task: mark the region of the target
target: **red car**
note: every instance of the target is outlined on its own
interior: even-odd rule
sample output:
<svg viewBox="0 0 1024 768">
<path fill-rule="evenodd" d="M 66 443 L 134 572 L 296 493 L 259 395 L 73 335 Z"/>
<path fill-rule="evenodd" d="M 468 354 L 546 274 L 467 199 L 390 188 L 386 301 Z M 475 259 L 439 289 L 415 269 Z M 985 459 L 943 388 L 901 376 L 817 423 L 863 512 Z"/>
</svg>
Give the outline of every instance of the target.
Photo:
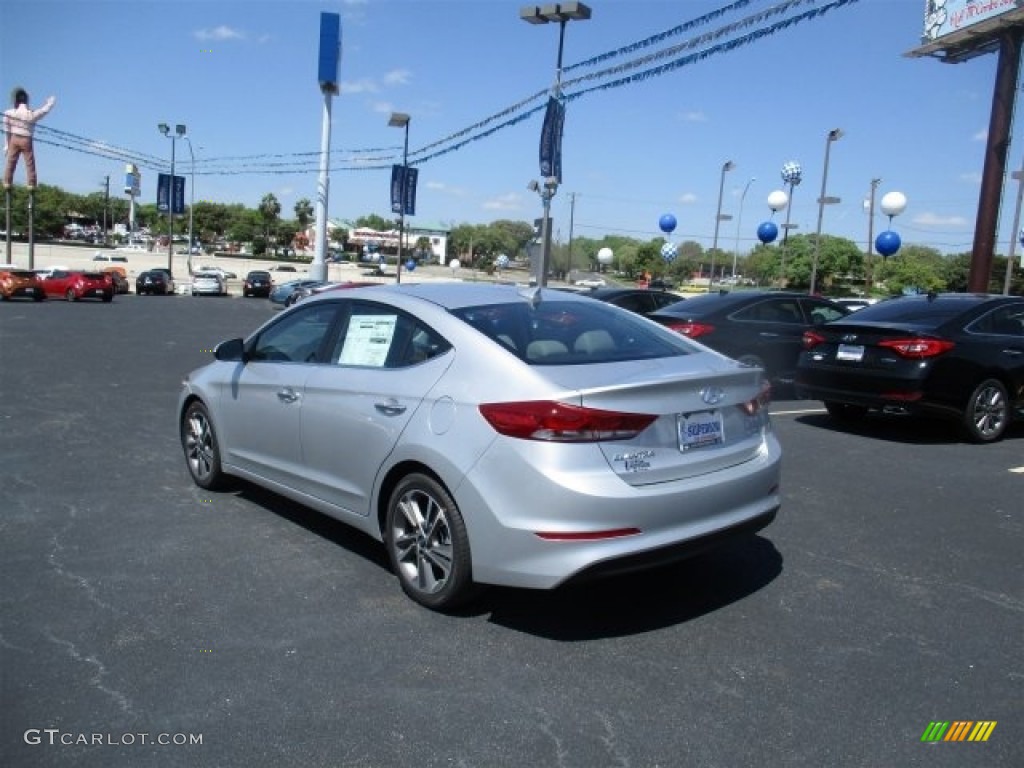
<svg viewBox="0 0 1024 768">
<path fill-rule="evenodd" d="M 57 269 L 43 280 L 43 287 L 47 297 L 64 298 L 69 301 L 76 301 L 86 298 L 97 298 L 108 303 L 112 301 L 114 294 L 114 288 L 113 283 L 109 275 L 103 273 Z"/>
<path fill-rule="evenodd" d="M 31 271 L 5 265 L 0 267 L 0 298 L 5 301 L 15 297 L 26 297 L 38 302 L 44 299 L 44 293 L 42 283 L 38 275 Z"/>
</svg>

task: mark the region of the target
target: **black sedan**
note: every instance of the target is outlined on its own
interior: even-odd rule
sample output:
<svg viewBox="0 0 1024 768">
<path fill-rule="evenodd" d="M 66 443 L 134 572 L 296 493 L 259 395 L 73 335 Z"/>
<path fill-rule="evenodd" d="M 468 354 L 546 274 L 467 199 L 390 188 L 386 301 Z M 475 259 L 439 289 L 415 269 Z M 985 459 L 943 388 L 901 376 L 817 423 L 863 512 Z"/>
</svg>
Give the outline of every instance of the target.
<svg viewBox="0 0 1024 768">
<path fill-rule="evenodd" d="M 603 287 L 581 292 L 583 295 L 625 308 L 635 313 L 646 316 L 656 311 L 681 301 L 683 297 L 663 290 L 656 290 L 641 288 L 629 288 Z"/>
<path fill-rule="evenodd" d="M 166 295 L 174 293 L 175 287 L 172 275 L 167 269 L 152 269 L 138 274 L 136 281 L 136 291 L 137 295 L 152 294 Z"/>
<path fill-rule="evenodd" d="M 806 332 L 798 369 L 797 391 L 800 396 L 824 401 L 830 416 L 841 420 L 860 419 L 871 409 L 886 413 L 935 415 L 956 420 L 969 440 L 982 443 L 1001 439 L 1011 419 L 1024 417 L 1024 297 L 973 294 L 932 294 L 891 299 L 857 311 L 852 316 Z"/>
<path fill-rule="evenodd" d="M 849 310 L 827 299 L 794 292 L 758 291 L 722 292 L 697 295 L 650 314 L 650 318 L 721 353 L 747 364 L 765 369 L 769 378 L 778 383 L 789 383 L 793 381 L 805 330 L 847 316 Z"/>
<path fill-rule="evenodd" d="M 251 270 L 245 277 L 243 283 L 243 297 L 269 297 L 272 286 L 272 277 L 269 271 L 263 270 Z"/>
</svg>

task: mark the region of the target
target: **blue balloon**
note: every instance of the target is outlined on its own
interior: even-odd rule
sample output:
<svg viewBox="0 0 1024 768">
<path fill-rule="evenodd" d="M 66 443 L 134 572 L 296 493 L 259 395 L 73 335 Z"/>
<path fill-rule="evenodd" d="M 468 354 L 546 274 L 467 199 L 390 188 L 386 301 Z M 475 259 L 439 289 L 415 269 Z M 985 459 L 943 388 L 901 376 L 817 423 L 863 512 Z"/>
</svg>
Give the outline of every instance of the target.
<svg viewBox="0 0 1024 768">
<path fill-rule="evenodd" d="M 875 250 L 885 258 L 889 257 L 898 251 L 901 246 L 901 238 L 895 231 L 888 230 L 880 233 L 875 240 Z"/>
<path fill-rule="evenodd" d="M 774 241 L 778 235 L 778 227 L 773 221 L 764 221 L 757 229 L 757 235 L 760 241 L 764 244 L 768 244 Z"/>
<path fill-rule="evenodd" d="M 659 220 L 659 226 L 662 231 L 669 234 L 674 231 L 677 225 L 677 221 L 675 216 L 669 213 L 666 213 L 661 216 Z"/>
<path fill-rule="evenodd" d="M 414 259 L 410 258 L 405 264 L 405 268 L 409 271 L 414 271 L 416 267 L 416 263 Z"/>
</svg>

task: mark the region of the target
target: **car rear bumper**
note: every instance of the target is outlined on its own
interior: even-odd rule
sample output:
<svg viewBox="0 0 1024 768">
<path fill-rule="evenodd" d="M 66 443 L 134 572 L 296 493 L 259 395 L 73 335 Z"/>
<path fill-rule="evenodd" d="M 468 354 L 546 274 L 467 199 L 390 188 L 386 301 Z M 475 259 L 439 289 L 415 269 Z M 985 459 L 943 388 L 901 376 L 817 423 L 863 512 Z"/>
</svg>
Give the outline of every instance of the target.
<svg viewBox="0 0 1024 768">
<path fill-rule="evenodd" d="M 455 493 L 470 534 L 474 579 L 482 583 L 548 589 L 572 581 L 645 568 L 691 556 L 734 537 L 748 535 L 772 522 L 779 508 L 781 450 L 773 434 L 766 434 L 763 450 L 753 459 L 734 466 L 686 479 L 638 486 L 630 485 L 611 473 L 599 473 L 590 478 L 556 474 L 524 465 L 516 471 L 497 472 L 485 461 Z M 551 540 L 541 533 L 598 533 L 596 538 Z M 601 532 L 619 531 L 634 529 L 630 534 L 601 537 Z M 515 500 L 500 509 L 494 507 L 493 499 Z"/>
</svg>

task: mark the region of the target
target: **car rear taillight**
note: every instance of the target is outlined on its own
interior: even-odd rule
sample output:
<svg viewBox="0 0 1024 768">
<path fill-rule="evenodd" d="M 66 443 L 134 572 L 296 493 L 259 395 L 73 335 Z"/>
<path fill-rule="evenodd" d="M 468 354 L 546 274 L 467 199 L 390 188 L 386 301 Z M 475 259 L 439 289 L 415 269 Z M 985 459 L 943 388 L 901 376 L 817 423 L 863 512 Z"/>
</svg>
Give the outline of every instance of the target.
<svg viewBox="0 0 1024 768">
<path fill-rule="evenodd" d="M 802 340 L 802 345 L 805 350 L 810 350 L 826 341 L 825 337 L 818 333 L 817 332 L 808 330 L 803 333 Z"/>
<path fill-rule="evenodd" d="M 552 442 L 596 442 L 610 440 L 628 440 L 640 433 L 656 419 L 656 415 L 616 412 L 587 408 L 551 401 L 525 401 L 520 402 L 480 404 L 479 408 L 482 415 L 493 428 L 502 435 L 516 438 Z"/>
<path fill-rule="evenodd" d="M 673 321 L 666 324 L 666 327 L 690 338 L 695 339 L 708 334 L 714 331 L 715 327 L 710 324 L 693 321 Z"/>
<path fill-rule="evenodd" d="M 954 342 L 946 340 L 914 337 L 910 338 L 885 340 L 878 342 L 879 346 L 891 350 L 902 357 L 912 359 L 920 359 L 938 356 L 950 350 L 955 346 Z"/>
<path fill-rule="evenodd" d="M 761 389 L 757 396 L 739 406 L 747 415 L 755 415 L 761 411 L 767 409 L 771 402 L 771 384 L 767 379 L 761 382 Z"/>
</svg>

